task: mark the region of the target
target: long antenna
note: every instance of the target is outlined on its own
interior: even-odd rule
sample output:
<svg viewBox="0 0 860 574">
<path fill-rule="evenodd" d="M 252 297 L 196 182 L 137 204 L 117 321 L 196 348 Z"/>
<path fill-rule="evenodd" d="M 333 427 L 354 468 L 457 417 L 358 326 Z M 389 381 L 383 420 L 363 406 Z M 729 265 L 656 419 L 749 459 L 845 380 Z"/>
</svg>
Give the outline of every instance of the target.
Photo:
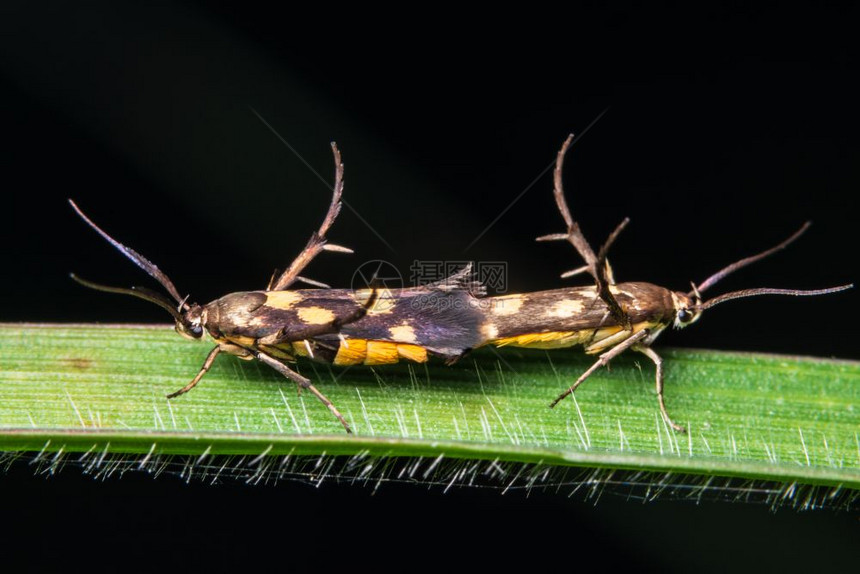
<svg viewBox="0 0 860 574">
<path fill-rule="evenodd" d="M 114 239 L 89 219 L 75 203 L 72 199 L 68 199 L 69 203 L 78 215 L 93 229 L 118 250 L 144 271 L 159 282 L 177 302 L 182 310 L 188 307 L 183 298 L 179 295 L 178 291 L 172 282 L 158 267 L 143 256 L 132 249 L 122 244 Z M 103 290 L 114 290 L 111 292 L 123 292 L 115 288 L 93 287 L 97 284 L 82 281 L 74 276 L 72 277 L 87 286 Z M 154 299 L 146 297 L 141 297 L 139 289 L 137 293 L 131 292 L 130 294 L 146 299 L 161 305 L 161 303 Z"/>
<path fill-rule="evenodd" d="M 343 246 L 327 243 L 326 234 L 340 212 L 342 203 L 341 199 L 344 186 L 344 167 L 340 152 L 335 142 L 331 142 L 331 148 L 333 153 L 335 166 L 335 182 L 332 189 L 334 193 L 324 220 L 318 231 L 314 232 L 303 250 L 290 265 L 267 289 L 273 291 L 284 290 L 299 278 L 299 273 L 323 250 L 345 253 L 352 253 L 352 250 Z"/>
<path fill-rule="evenodd" d="M 781 243 L 761 253 L 742 259 L 727 266 L 711 276 L 696 287 L 689 295 L 693 295 L 697 291 L 700 293 L 705 291 L 725 277 L 736 271 L 771 255 L 774 253 L 783 249 L 800 237 L 810 226 L 812 222 L 806 221 L 801 228 Z"/>
<path fill-rule="evenodd" d="M 734 299 L 743 298 L 761 295 L 780 295 L 803 296 L 812 296 L 829 294 L 838 292 L 853 288 L 853 284 L 848 284 L 840 286 L 829 288 L 813 290 L 801 290 L 770 288 L 758 288 L 741 290 L 727 293 L 718 296 L 697 306 L 698 309 L 705 310 L 726 301 Z"/>
<path fill-rule="evenodd" d="M 79 277 L 71 272 L 70 277 L 76 282 L 89 288 L 105 292 L 130 295 L 156 304 L 169 312 L 177 322 L 184 322 L 183 318 L 168 298 L 160 293 L 151 290 L 144 287 L 134 287 L 130 288 L 114 287 L 92 282 Z"/>
</svg>

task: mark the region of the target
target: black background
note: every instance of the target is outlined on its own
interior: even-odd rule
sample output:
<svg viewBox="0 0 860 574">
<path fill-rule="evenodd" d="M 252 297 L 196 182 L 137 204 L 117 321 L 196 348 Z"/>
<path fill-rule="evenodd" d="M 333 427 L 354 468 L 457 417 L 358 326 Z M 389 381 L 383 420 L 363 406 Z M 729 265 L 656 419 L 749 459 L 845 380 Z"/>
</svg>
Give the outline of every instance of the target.
<svg viewBox="0 0 860 574">
<path fill-rule="evenodd" d="M 336 286 L 348 285 L 356 266 L 369 259 L 389 260 L 406 274 L 413 259 L 506 261 L 510 291 L 557 288 L 559 272 L 580 264 L 569 245 L 534 244 L 534 236 L 562 230 L 547 172 L 494 225 L 490 225 L 550 164 L 568 131 L 580 133 L 600 117 L 571 151 L 565 173 L 569 201 L 587 236 L 596 244 L 626 215 L 633 221 L 612 252 L 618 280 L 645 280 L 682 290 L 728 263 L 778 242 L 809 218 L 815 226 L 788 251 L 730 278 L 713 291 L 759 286 L 815 288 L 857 281 L 855 197 L 860 186 L 857 108 L 856 8 L 756 9 L 726 6 L 686 11 L 638 7 L 463 13 L 463 7 L 417 6 L 391 13 L 345 12 L 330 6 L 305 14 L 248 3 L 240 9 L 174 2 L 153 5 L 99 3 L 33 5 L 11 2 L 3 7 L 0 69 L 4 206 L 1 213 L 3 321 L 165 321 L 164 313 L 143 303 L 84 290 L 68 280 L 68 271 L 115 285 L 143 284 L 147 279 L 78 220 L 64 200 L 72 196 L 104 228 L 157 263 L 192 298 L 203 303 L 226 292 L 263 287 L 274 267 L 287 265 L 322 219 L 330 191 L 255 115 L 254 109 L 327 181 L 333 180 L 329 141 L 337 140 L 345 156 L 347 200 L 368 225 L 346 208 L 329 237 L 356 249 L 356 256 L 324 254 L 308 274 Z M 60 531 L 83 523 L 94 550 L 110 553 L 128 549 L 149 561 L 212 560 L 211 552 L 255 560 L 269 554 L 286 567 L 299 555 L 325 568 L 369 563 L 388 568 L 448 560 L 445 544 L 468 551 L 472 564 L 507 563 L 512 552 L 532 562 L 602 560 L 625 565 L 647 562 L 671 569 L 717 569 L 730 555 L 791 568 L 818 554 L 846 560 L 856 524 L 844 516 L 770 514 L 763 508 L 661 504 L 642 507 L 604 500 L 595 508 L 567 498 L 470 492 L 442 495 L 414 487 L 393 487 L 376 495 L 351 487 L 207 488 L 139 478 L 94 484 L 71 473 L 44 482 L 18 470 L 6 476 L 7 490 L 21 490 L 11 515 L 31 521 L 23 530 L 46 547 Z M 858 358 L 856 292 L 812 299 L 765 298 L 725 304 L 686 332 L 664 334 L 664 344 Z M 505 543 L 485 542 L 493 532 Z"/>
</svg>

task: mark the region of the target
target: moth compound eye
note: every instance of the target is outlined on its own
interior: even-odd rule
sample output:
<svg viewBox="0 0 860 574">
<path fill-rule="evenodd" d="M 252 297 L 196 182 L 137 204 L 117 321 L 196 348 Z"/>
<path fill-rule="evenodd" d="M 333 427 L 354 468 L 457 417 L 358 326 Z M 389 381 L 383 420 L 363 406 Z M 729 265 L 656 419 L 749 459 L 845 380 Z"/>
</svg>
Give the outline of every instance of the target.
<svg viewBox="0 0 860 574">
<path fill-rule="evenodd" d="M 693 320 L 694 315 L 687 309 L 680 309 L 677 314 L 677 318 L 680 323 L 688 323 Z"/>
<path fill-rule="evenodd" d="M 176 332 L 188 339 L 198 339 L 202 337 L 203 333 L 203 329 L 202 325 L 193 323 L 187 323 L 177 322 L 175 327 Z"/>
</svg>

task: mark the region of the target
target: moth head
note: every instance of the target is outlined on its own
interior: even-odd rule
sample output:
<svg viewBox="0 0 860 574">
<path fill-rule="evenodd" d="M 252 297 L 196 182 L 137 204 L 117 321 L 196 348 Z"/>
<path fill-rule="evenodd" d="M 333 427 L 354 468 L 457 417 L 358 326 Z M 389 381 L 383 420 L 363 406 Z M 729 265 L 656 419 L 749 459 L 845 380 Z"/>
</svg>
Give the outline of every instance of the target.
<svg viewBox="0 0 860 574">
<path fill-rule="evenodd" d="M 673 325 L 676 329 L 683 328 L 696 322 L 701 315 L 703 310 L 701 306 L 702 300 L 694 284 L 692 294 L 687 294 L 680 292 L 673 292 L 672 295 L 675 313 Z"/>
<path fill-rule="evenodd" d="M 108 286 L 88 281 L 71 274 L 72 279 L 87 287 L 102 291 L 130 295 L 154 303 L 169 312 L 175 321 L 175 328 L 178 333 L 187 338 L 197 339 L 203 336 L 203 310 L 198 304 L 189 304 L 186 298 L 180 297 L 178 291 L 171 280 L 150 261 L 135 251 L 118 242 L 101 229 L 82 212 L 73 201 L 68 200 L 75 211 L 88 225 L 124 255 L 162 285 L 173 300 L 161 293 L 142 287 L 121 288 Z"/>
<path fill-rule="evenodd" d="M 203 308 L 199 305 L 195 303 L 187 306 L 187 309 L 176 319 L 175 329 L 179 334 L 188 339 L 197 339 L 201 338 L 204 332 L 203 325 Z"/>
</svg>

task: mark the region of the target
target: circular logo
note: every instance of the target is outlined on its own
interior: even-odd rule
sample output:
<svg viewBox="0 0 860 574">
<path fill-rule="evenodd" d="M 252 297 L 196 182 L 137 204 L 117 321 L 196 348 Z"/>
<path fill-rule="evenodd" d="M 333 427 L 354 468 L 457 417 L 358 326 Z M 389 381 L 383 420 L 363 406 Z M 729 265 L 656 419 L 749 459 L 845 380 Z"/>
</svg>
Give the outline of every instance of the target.
<svg viewBox="0 0 860 574">
<path fill-rule="evenodd" d="M 359 300 L 366 300 L 375 289 L 377 293 L 377 299 L 373 306 L 372 311 L 384 311 L 393 307 L 396 302 L 392 290 L 403 288 L 403 279 L 398 269 L 392 263 L 382 260 L 372 260 L 361 264 L 352 275 L 351 286 L 358 296 Z"/>
</svg>

